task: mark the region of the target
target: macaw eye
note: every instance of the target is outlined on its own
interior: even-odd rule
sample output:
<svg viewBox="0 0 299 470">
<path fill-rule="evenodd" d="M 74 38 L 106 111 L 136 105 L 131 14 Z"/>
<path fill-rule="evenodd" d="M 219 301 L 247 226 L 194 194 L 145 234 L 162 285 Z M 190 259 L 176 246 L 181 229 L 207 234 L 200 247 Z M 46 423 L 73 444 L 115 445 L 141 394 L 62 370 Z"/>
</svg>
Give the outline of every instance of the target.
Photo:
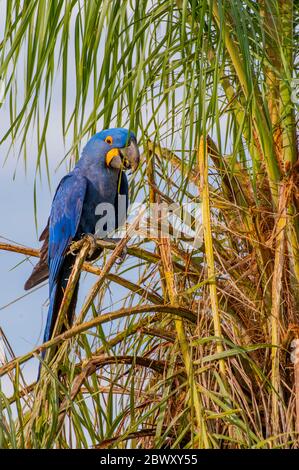
<svg viewBox="0 0 299 470">
<path fill-rule="evenodd" d="M 110 146 L 113 142 L 113 138 L 111 136 L 107 136 L 105 139 L 105 142 L 109 144 Z"/>
</svg>

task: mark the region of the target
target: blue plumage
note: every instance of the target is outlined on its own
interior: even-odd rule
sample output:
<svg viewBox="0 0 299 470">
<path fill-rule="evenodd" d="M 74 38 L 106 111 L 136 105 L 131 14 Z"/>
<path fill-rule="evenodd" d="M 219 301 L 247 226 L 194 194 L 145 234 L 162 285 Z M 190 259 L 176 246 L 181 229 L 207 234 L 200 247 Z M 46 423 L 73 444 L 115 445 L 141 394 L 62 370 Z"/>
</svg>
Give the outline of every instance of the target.
<svg viewBox="0 0 299 470">
<path fill-rule="evenodd" d="M 48 255 L 49 279 L 49 290 L 50 304 L 44 336 L 44 341 L 49 341 L 54 326 L 55 318 L 53 323 L 53 314 L 55 310 L 55 303 L 57 284 L 60 280 L 62 288 L 65 288 L 67 279 L 59 279 L 66 252 L 70 243 L 76 236 L 80 236 L 78 229 L 86 195 L 88 181 L 86 177 L 75 170 L 62 179 L 58 187 L 52 203 L 49 224 Z"/>
<path fill-rule="evenodd" d="M 116 209 L 118 193 L 125 195 L 128 201 L 128 184 L 126 176 L 123 170 L 129 168 L 136 169 L 139 161 L 139 155 L 134 134 L 122 128 L 115 129 L 108 129 L 94 135 L 88 142 L 84 148 L 80 159 L 73 170 L 61 180 L 53 199 L 48 225 L 42 234 L 41 238 L 44 242 L 39 263 L 35 267 L 32 274 L 25 285 L 25 289 L 31 288 L 49 277 L 49 293 L 50 303 L 44 337 L 44 341 L 48 341 L 51 337 L 63 295 L 74 261 L 74 257 L 66 254 L 71 241 L 80 239 L 84 234 L 94 233 L 97 221 L 96 207 L 103 202 L 113 204 Z M 76 291 L 72 308 L 68 315 L 70 323 L 74 311 L 76 300 Z"/>
</svg>

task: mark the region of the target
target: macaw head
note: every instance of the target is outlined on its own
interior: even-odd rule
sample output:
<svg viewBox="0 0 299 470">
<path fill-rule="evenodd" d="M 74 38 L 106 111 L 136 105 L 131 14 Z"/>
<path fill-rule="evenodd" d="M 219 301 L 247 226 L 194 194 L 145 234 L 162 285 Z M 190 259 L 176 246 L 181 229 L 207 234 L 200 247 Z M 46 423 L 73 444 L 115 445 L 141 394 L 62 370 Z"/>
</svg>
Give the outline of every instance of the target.
<svg viewBox="0 0 299 470">
<path fill-rule="evenodd" d="M 113 128 L 109 129 L 106 129 L 96 134 L 89 140 L 84 149 L 83 154 L 92 154 L 105 159 L 106 166 L 112 168 L 125 170 L 128 169 L 135 171 L 138 166 L 140 158 L 139 150 L 137 144 L 136 138 L 133 132 L 129 132 L 127 129 L 121 128 Z"/>
</svg>

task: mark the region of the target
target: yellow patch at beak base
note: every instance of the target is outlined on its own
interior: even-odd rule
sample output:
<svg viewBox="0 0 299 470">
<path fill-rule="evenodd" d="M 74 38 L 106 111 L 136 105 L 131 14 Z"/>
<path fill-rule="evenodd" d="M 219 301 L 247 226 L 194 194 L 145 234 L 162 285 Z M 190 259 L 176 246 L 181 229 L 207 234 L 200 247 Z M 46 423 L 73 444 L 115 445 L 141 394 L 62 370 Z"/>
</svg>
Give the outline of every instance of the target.
<svg viewBox="0 0 299 470">
<path fill-rule="evenodd" d="M 106 164 L 109 168 L 111 162 L 114 157 L 119 156 L 119 152 L 117 148 L 112 148 L 114 149 L 109 150 L 106 155 Z"/>
</svg>

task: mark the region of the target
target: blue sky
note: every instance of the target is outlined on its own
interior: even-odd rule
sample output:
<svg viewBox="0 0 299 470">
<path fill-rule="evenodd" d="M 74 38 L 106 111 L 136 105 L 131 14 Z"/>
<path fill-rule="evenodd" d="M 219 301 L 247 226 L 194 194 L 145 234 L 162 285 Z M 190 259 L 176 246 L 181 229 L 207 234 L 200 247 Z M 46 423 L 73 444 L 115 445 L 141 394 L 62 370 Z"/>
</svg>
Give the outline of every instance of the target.
<svg viewBox="0 0 299 470">
<path fill-rule="evenodd" d="M 0 324 L 16 355 L 21 355 L 29 351 L 42 342 L 43 332 L 47 311 L 48 288 L 47 284 L 33 292 L 25 293 L 23 286 L 25 281 L 30 274 L 35 259 L 27 260 L 19 264 L 26 257 L 10 252 L 0 251 Z M 6 242 L 5 237 L 14 243 L 36 248 L 40 246 L 34 220 L 34 203 L 33 192 L 35 176 L 37 149 L 35 135 L 35 129 L 31 129 L 32 141 L 28 140 L 27 151 L 27 167 L 25 172 L 22 153 L 18 161 L 18 148 L 10 150 L 6 159 L 9 147 L 7 142 L 0 146 L 0 230 L 1 241 Z M 62 136 L 61 115 L 61 103 L 60 72 L 58 72 L 55 81 L 51 113 L 47 135 L 47 143 L 49 158 L 49 169 L 51 177 L 51 189 L 48 185 L 44 162 L 42 166 L 41 178 L 38 182 L 37 189 L 37 199 L 38 233 L 42 231 L 47 220 L 53 194 L 58 183 L 67 171 L 66 163 L 58 166 L 68 149 L 64 144 Z M 10 126 L 9 113 L 9 105 L 6 99 L 0 108 L 0 139 Z M 17 71 L 16 79 L 18 86 L 18 95 L 22 104 L 23 100 L 23 82 L 24 56 L 21 52 L 20 62 Z M 69 85 L 68 105 L 73 106 L 75 88 L 72 75 L 70 72 Z M 37 363 L 26 365 L 28 381 L 35 379 Z M 0 20 L 0 41 L 3 35 L 3 16 Z M 70 57 L 70 70 L 74 62 L 73 57 Z M 3 10 L 3 1 L 0 0 L 0 4 Z"/>
<path fill-rule="evenodd" d="M 55 82 L 51 113 L 47 134 L 47 145 L 49 160 L 49 170 L 51 178 L 51 189 L 47 181 L 45 163 L 42 164 L 41 179 L 38 179 L 37 190 L 37 208 L 38 232 L 36 232 L 34 212 L 34 186 L 37 150 L 34 131 L 32 128 L 32 141 L 28 141 L 27 149 L 28 159 L 26 171 L 24 166 L 22 153 L 18 162 L 17 148 L 9 150 L 7 160 L 8 142 L 0 145 L 0 232 L 1 242 L 10 242 L 36 248 L 41 247 L 38 238 L 47 221 L 53 196 L 60 179 L 68 172 L 67 163 L 59 164 L 69 149 L 70 139 L 64 144 L 62 135 L 60 73 L 58 72 Z M 43 333 L 48 307 L 48 284 L 29 292 L 24 292 L 23 285 L 30 274 L 36 258 L 27 259 L 24 255 L 4 251 L 0 251 L 0 324 L 16 356 L 23 355 L 42 343 Z M 114 310 L 118 301 L 124 296 L 127 291 L 119 286 L 112 288 L 113 297 L 106 296 L 102 308 L 110 308 L 113 302 Z M 9 105 L 5 101 L 0 109 L 0 139 L 9 127 Z M 79 304 L 82 302 L 94 277 L 90 275 L 82 275 L 80 283 Z M 34 359 L 25 365 L 25 375 L 28 383 L 36 379 L 38 361 Z M 68 103 L 69 107 L 73 107 L 75 84 L 70 73 Z M 22 102 L 23 77 L 21 73 L 17 78 L 20 100 Z M 6 378 L 1 382 L 7 387 Z M 88 139 L 82 141 L 81 149 Z M 21 60 L 20 69 L 24 65 Z M 127 267 L 131 262 L 125 262 Z"/>
<path fill-rule="evenodd" d="M 45 321 L 48 286 L 47 285 L 27 295 L 23 298 L 11 304 L 16 299 L 24 295 L 23 285 L 32 268 L 30 261 L 26 261 L 18 265 L 25 257 L 14 253 L 1 251 L 0 274 L 1 279 L 0 288 L 0 323 L 16 355 L 20 355 L 25 353 L 41 342 L 43 331 L 43 326 Z M 1 145 L 0 150 L 1 165 L 0 174 L 0 236 L 8 239 L 15 243 L 33 247 L 39 246 L 35 225 L 34 216 L 33 190 L 35 171 L 35 146 L 32 144 L 32 158 L 29 162 L 26 174 L 22 160 L 16 165 L 16 160 L 11 151 L 5 164 L 2 163 L 8 149 L 6 145 Z M 55 171 L 58 162 L 62 157 L 64 152 L 63 141 L 57 137 L 56 126 L 52 122 L 49 128 L 49 149 L 52 183 L 54 189 L 66 170 L 62 167 Z M 47 220 L 52 197 L 51 192 L 43 173 L 42 180 L 38 186 L 38 227 L 40 232 Z M 5 102 L 0 111 L 0 121 L 6 129 L 9 123 L 8 118 L 7 105 Z M 58 102 L 55 106 L 59 112 Z"/>
<path fill-rule="evenodd" d="M 17 357 L 26 353 L 42 342 L 43 332 L 47 311 L 48 288 L 47 284 L 33 292 L 26 293 L 23 289 L 24 283 L 31 272 L 35 259 L 23 261 L 25 256 L 0 250 L 0 325 L 4 331 Z M 0 149 L 0 235 L 4 243 L 7 238 L 14 243 L 36 248 L 40 246 L 35 226 L 33 190 L 34 185 L 37 153 L 35 130 L 31 128 L 32 140 L 27 140 L 27 168 L 25 173 L 22 153 L 18 162 L 17 150 L 11 149 L 6 160 L 8 149 L 8 143 L 1 144 Z M 68 170 L 65 163 L 59 165 L 69 148 L 71 135 L 65 145 L 62 136 L 61 111 L 61 75 L 58 70 L 55 78 L 51 112 L 47 134 L 47 145 L 49 160 L 49 170 L 51 177 L 51 190 L 48 185 L 44 161 L 42 165 L 41 178 L 37 186 L 37 200 L 38 234 L 42 231 L 49 215 L 52 197 L 58 183 Z M 74 55 L 71 48 L 69 55 L 67 109 L 72 111 L 75 101 L 75 90 Z M 18 92 L 19 102 L 23 103 L 23 93 L 25 58 L 23 49 L 21 54 L 15 78 L 18 85 Z M 6 100 L 0 108 L 0 140 L 10 126 L 8 102 Z M 113 300 L 114 305 L 126 292 L 123 288 L 112 286 L 113 299 L 106 299 L 105 305 L 108 309 Z M 93 277 L 84 277 L 84 281 L 80 285 L 80 292 L 79 301 L 83 299 Z M 28 371 L 28 381 L 36 379 L 37 360 L 35 364 L 29 363 L 26 367 Z M 3 35 L 3 23 L 5 19 L 2 15 L 0 19 L 0 42 Z M 86 108 L 87 117 L 92 103 L 87 101 Z M 124 276 L 132 278 L 132 273 L 128 272 Z M 81 148 L 86 143 L 87 137 L 82 143 Z M 130 260 L 126 260 L 126 267 L 130 264 Z M 0 7 L 3 6 L 4 1 L 0 0 Z M 97 128 L 101 130 L 101 122 Z"/>
</svg>

